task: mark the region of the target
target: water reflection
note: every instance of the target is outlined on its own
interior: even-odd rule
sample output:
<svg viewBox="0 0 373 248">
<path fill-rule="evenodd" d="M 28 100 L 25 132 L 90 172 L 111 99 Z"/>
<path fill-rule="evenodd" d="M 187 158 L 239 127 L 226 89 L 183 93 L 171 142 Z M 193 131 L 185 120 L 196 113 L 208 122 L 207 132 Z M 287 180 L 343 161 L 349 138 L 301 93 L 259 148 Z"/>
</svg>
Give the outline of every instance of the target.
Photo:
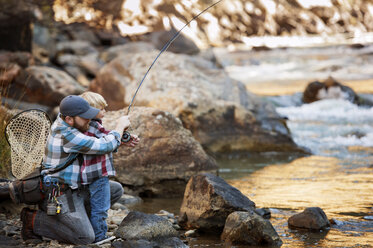
<svg viewBox="0 0 373 248">
<path fill-rule="evenodd" d="M 373 215 L 373 169 L 365 167 L 349 167 L 341 166 L 341 161 L 335 158 L 316 156 L 312 156 L 298 159 L 290 163 L 279 165 L 270 165 L 254 172 L 249 176 L 238 179 L 228 180 L 230 184 L 236 187 L 257 204 L 257 207 L 271 207 L 272 217 L 271 222 L 274 226 L 284 241 L 284 247 L 349 247 L 357 245 L 362 245 L 366 247 L 371 244 L 373 237 L 373 221 L 364 220 L 363 216 Z M 307 207 L 322 207 L 329 219 L 333 219 L 335 223 L 329 231 L 317 232 L 307 232 L 287 229 L 287 219 L 292 215 L 305 209 Z"/>
</svg>

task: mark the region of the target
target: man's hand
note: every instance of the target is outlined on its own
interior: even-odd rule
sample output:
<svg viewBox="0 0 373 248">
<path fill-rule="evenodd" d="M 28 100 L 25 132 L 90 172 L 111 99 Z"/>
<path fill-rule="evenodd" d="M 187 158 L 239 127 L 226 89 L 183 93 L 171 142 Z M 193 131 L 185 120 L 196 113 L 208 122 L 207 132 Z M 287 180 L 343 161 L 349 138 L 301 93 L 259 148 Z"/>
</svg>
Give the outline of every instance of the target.
<svg viewBox="0 0 373 248">
<path fill-rule="evenodd" d="M 121 116 L 119 119 L 118 117 L 117 124 L 114 130 L 116 131 L 122 136 L 124 130 L 126 130 L 130 125 L 130 121 L 128 116 Z"/>
<path fill-rule="evenodd" d="M 137 144 L 138 146 L 138 144 L 140 140 L 137 135 L 135 135 L 131 134 L 131 137 L 129 141 L 127 142 L 122 142 L 121 144 L 126 146 L 129 147 L 135 147 Z"/>
</svg>

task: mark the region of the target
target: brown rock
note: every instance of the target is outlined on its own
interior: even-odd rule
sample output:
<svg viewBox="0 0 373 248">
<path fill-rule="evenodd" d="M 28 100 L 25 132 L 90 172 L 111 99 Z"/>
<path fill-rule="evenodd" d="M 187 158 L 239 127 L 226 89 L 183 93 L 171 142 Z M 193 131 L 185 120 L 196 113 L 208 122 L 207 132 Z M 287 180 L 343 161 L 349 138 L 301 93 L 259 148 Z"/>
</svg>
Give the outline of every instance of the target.
<svg viewBox="0 0 373 248">
<path fill-rule="evenodd" d="M 235 211 L 251 211 L 255 209 L 255 203 L 242 194 L 239 190 L 226 183 L 223 179 L 208 173 L 194 175 L 189 181 L 186 187 L 183 201 L 181 206 L 179 224 L 188 229 L 198 229 L 207 232 L 222 232 L 226 219 L 228 215 Z"/>
<path fill-rule="evenodd" d="M 52 107 L 58 106 L 63 97 L 72 94 L 81 94 L 85 89 L 77 83 L 73 78 L 63 71 L 57 70 L 53 68 L 42 66 L 31 66 L 18 76 L 10 86 L 8 96 L 14 99 L 25 101 L 25 102 L 36 103 Z"/>
<path fill-rule="evenodd" d="M 360 101 L 359 96 L 349 87 L 343 85 L 330 76 L 323 82 L 315 81 L 308 84 L 303 94 L 303 98 L 302 99 L 304 103 L 309 103 L 320 100 L 325 99 L 344 99 L 348 100 L 353 103 L 358 104 Z"/>
<path fill-rule="evenodd" d="M 288 220 L 288 224 L 290 228 L 302 228 L 319 230 L 330 226 L 329 220 L 328 219 L 326 215 L 322 209 L 318 207 L 310 207 L 312 208 L 307 208 L 301 213 L 291 216 Z"/>
<path fill-rule="evenodd" d="M 279 117 L 273 106 L 263 101 L 248 92 L 243 84 L 230 78 L 224 70 L 215 66 L 213 62 L 196 57 L 165 52 L 144 81 L 136 97 L 136 106 L 147 106 L 168 111 L 180 118 L 184 126 L 190 130 L 198 141 L 207 149 L 214 152 L 249 151 L 301 151 L 292 140 L 290 133 L 283 119 Z M 102 68 L 96 79 L 90 86 L 91 90 L 95 91 L 103 95 L 107 100 L 111 110 L 122 108 L 130 103 L 134 94 L 146 71 L 159 52 L 154 51 L 144 53 L 124 54 L 116 58 Z"/>
<path fill-rule="evenodd" d="M 264 219 L 252 211 L 246 212 L 238 211 L 230 214 L 227 218 L 222 235 L 221 234 L 221 239 L 228 243 L 232 245 L 243 245 L 260 246 L 264 245 L 277 246 L 281 246 L 282 242 L 278 234 L 269 221 Z"/>
<path fill-rule="evenodd" d="M 206 154 L 199 143 L 194 139 L 189 130 L 185 129 L 177 118 L 170 113 L 152 108 L 137 107 L 130 112 L 131 127 L 130 132 L 139 135 L 141 140 L 139 145 L 135 149 L 130 149 L 124 146 L 120 147 L 117 153 L 114 154 L 115 167 L 117 172 L 117 179 L 127 188 L 128 192 L 155 195 L 155 196 L 170 197 L 176 195 L 181 195 L 184 191 L 186 183 L 192 175 L 202 172 L 216 172 L 217 168 L 216 162 Z M 107 113 L 104 119 L 104 126 L 110 129 L 115 125 L 114 119 L 126 113 L 124 110 Z"/>
<path fill-rule="evenodd" d="M 0 79 L 1 85 L 2 87 L 6 87 L 12 82 L 13 82 L 16 77 L 20 74 L 22 70 L 21 67 L 16 64 L 12 63 L 4 63 L 0 64 Z M 5 89 L 4 92 L 2 90 L 1 93 L 6 95 L 7 93 Z"/>
<path fill-rule="evenodd" d="M 13 52 L 1 51 L 0 54 L 0 64 L 12 64 L 14 63 L 18 65 L 23 68 L 33 65 L 35 64 L 34 60 L 32 56 L 29 52 Z"/>
</svg>

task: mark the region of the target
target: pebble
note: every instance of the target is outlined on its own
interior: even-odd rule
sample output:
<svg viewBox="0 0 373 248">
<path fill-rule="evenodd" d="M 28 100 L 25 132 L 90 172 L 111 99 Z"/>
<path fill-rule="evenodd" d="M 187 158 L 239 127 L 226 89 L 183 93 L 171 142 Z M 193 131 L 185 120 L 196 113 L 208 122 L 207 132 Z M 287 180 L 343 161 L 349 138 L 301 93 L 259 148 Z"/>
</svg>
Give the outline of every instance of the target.
<svg viewBox="0 0 373 248">
<path fill-rule="evenodd" d="M 122 204 L 120 203 L 115 203 L 111 208 L 114 210 L 128 210 L 128 208 Z"/>
<path fill-rule="evenodd" d="M 189 230 L 185 232 L 185 236 L 188 237 L 196 237 L 197 235 L 197 230 L 193 229 L 194 230 Z"/>
</svg>

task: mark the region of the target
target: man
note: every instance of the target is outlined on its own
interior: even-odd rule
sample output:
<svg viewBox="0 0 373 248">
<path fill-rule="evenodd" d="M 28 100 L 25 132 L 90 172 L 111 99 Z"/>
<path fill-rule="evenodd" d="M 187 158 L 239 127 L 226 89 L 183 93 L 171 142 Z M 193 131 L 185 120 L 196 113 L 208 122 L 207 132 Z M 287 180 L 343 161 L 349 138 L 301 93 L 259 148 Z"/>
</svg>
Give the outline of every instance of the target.
<svg viewBox="0 0 373 248">
<path fill-rule="evenodd" d="M 64 242 L 75 244 L 89 244 L 93 242 L 95 238 L 94 232 L 87 213 L 86 208 L 89 201 L 89 195 L 88 188 L 80 184 L 81 171 L 80 170 L 79 154 L 106 154 L 115 151 L 121 144 L 121 137 L 124 130 L 130 126 L 130 122 L 128 116 L 124 116 L 118 119 L 118 122 L 114 130 L 101 138 L 92 137 L 82 134 L 89 129 L 89 123 L 92 118 L 96 117 L 100 110 L 96 108 L 91 107 L 88 102 L 79 96 L 70 95 L 64 98 L 60 104 L 60 113 L 56 120 L 53 124 L 51 130 L 51 134 L 48 139 L 43 165 L 45 170 L 42 172 L 51 173 L 45 176 L 52 182 L 58 181 L 58 186 L 49 192 L 46 198 L 38 211 L 33 211 L 25 207 L 21 213 L 21 219 L 23 223 L 21 235 L 24 240 L 29 239 L 41 238 L 42 236 Z M 123 187 L 118 183 L 110 181 L 110 191 L 112 204 L 118 200 L 123 193 Z M 138 144 L 139 139 L 136 136 L 125 145 L 132 147 Z M 52 211 L 47 205 L 52 201 L 61 210 Z"/>
</svg>

